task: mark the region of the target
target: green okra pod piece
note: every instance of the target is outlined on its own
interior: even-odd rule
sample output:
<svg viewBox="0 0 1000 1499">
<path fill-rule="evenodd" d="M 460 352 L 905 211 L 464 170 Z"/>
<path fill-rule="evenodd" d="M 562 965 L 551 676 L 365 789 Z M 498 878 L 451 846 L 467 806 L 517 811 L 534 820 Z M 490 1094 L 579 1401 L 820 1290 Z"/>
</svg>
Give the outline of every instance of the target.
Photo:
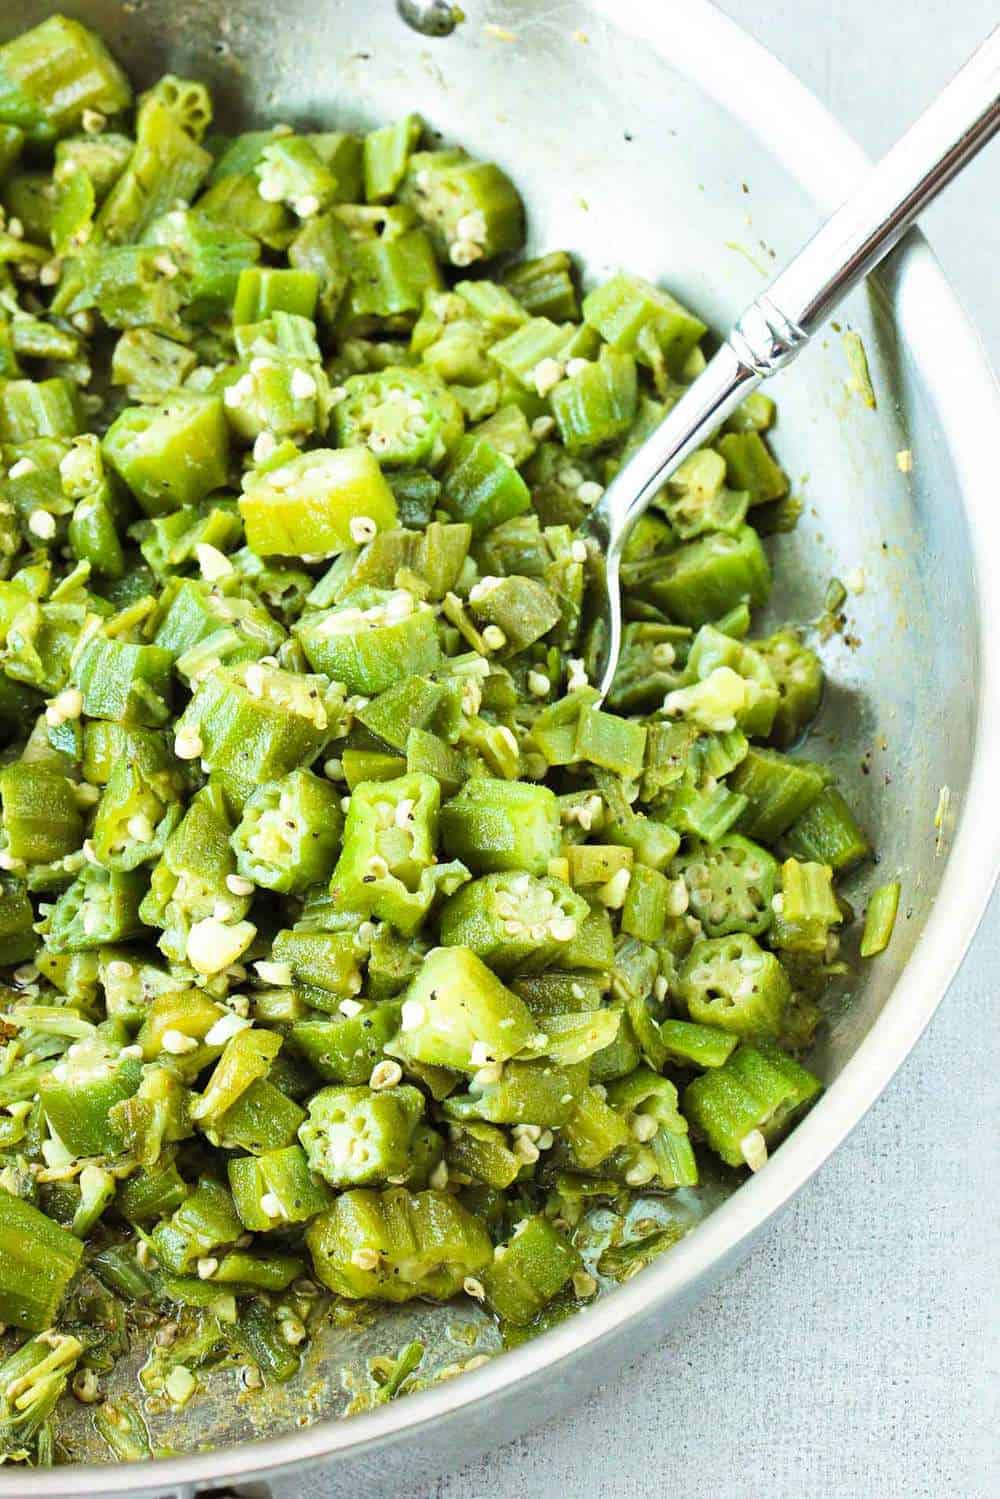
<svg viewBox="0 0 1000 1499">
<path fill-rule="evenodd" d="M 120 476 L 147 515 L 157 516 L 194 503 L 225 483 L 228 467 L 228 433 L 221 398 L 180 390 L 158 405 L 127 407 L 110 426 L 102 442 L 103 455 L 111 468 Z"/>
<path fill-rule="evenodd" d="M 624 1152 L 621 1164 L 626 1184 L 641 1185 L 654 1182 L 666 1190 L 698 1184 L 698 1171 L 688 1134 L 688 1126 L 678 1109 L 677 1089 L 668 1079 L 659 1076 L 648 1067 L 640 1066 L 635 1072 L 608 1085 L 608 1103 L 626 1116 L 634 1143 Z"/>
<path fill-rule="evenodd" d="M 857 822 L 841 791 L 828 784 L 782 835 L 782 846 L 796 858 L 829 865 L 836 875 L 846 873 L 871 856 L 871 844 Z"/>
<path fill-rule="evenodd" d="M 423 732 L 425 726 L 432 722 L 445 697 L 445 688 L 423 676 L 409 675 L 393 686 L 388 687 L 357 713 L 357 719 L 368 730 L 387 745 L 400 752 L 406 751 L 411 732 Z M 445 753 L 455 753 L 441 740 Z M 424 734 L 424 739 L 435 739 L 434 735 Z M 459 776 L 458 785 L 465 778 Z"/>
<path fill-rule="evenodd" d="M 106 870 L 94 864 L 86 864 L 80 874 L 59 898 L 47 920 L 46 944 L 53 952 L 79 953 L 98 949 L 110 943 L 128 941 L 143 930 L 139 908 L 146 886 L 146 878 L 142 870 L 124 871 Z"/>
<path fill-rule="evenodd" d="M 52 1327 L 70 1282 L 79 1267 L 83 1253 L 82 1242 L 36 1208 L 5 1191 L 0 1191 L 0 1317 L 8 1324 L 39 1332 Z"/>
<path fill-rule="evenodd" d="M 351 522 L 370 521 L 377 530 L 390 528 L 397 523 L 397 504 L 373 454 L 365 448 L 347 448 L 337 450 L 315 449 L 306 454 L 290 455 L 276 466 L 252 471 L 244 479 L 244 493 L 238 505 L 246 527 L 248 546 L 260 555 L 323 556 L 339 553 L 352 545 Z"/>
<path fill-rule="evenodd" d="M 522 871 L 534 875 L 545 875 L 550 860 L 558 855 L 560 840 L 559 802 L 550 788 L 525 782 L 479 777 L 466 782 L 459 794 L 445 804 L 441 812 L 441 837 L 446 853 L 463 861 L 478 874 L 499 871 Z"/>
<path fill-rule="evenodd" d="M 231 839 L 239 874 L 259 886 L 282 893 L 298 892 L 329 879 L 341 840 L 343 820 L 339 796 L 333 785 L 308 771 L 298 770 L 275 782 L 259 787 L 248 800 Z"/>
<path fill-rule="evenodd" d="M 763 640 L 753 642 L 754 647 L 763 657 L 778 687 L 780 695 L 770 734 L 771 742 L 780 748 L 786 748 L 796 741 L 818 711 L 823 687 L 823 672 L 821 662 L 814 652 L 804 645 L 795 630 L 784 629 Z"/>
<path fill-rule="evenodd" d="M 412 1165 L 413 1137 L 424 1110 L 423 1095 L 415 1088 L 406 1084 L 378 1088 L 341 1086 L 322 1089 L 308 1103 L 308 1117 L 299 1130 L 299 1138 L 306 1152 L 310 1169 L 335 1188 L 385 1183 L 408 1175 Z"/>
<path fill-rule="evenodd" d="M 544 584 L 530 577 L 510 576 L 502 578 L 484 578 L 471 590 L 470 603 L 479 621 L 500 630 L 505 643 L 498 649 L 503 656 L 512 655 L 525 650 L 548 634 L 560 620 L 561 614 L 557 600 Z"/>
<path fill-rule="evenodd" d="M 666 1019 L 659 1026 L 660 1036 L 669 1061 L 679 1066 L 692 1066 L 704 1069 L 722 1066 L 738 1045 L 738 1037 L 715 1026 L 704 1025 L 682 1020 Z"/>
<path fill-rule="evenodd" d="M 407 676 L 435 671 L 442 659 L 438 628 L 432 608 L 402 589 L 389 591 L 365 588 L 347 597 L 342 604 L 319 614 L 306 614 L 293 628 L 312 667 L 344 685 L 348 692 L 375 697 Z"/>
<path fill-rule="evenodd" d="M 496 164 L 473 160 L 464 151 L 452 149 L 411 154 L 399 194 L 402 202 L 411 204 L 432 234 L 437 252 L 453 265 L 461 267 L 519 248 L 524 236 L 524 210 L 520 196 L 511 180 Z"/>
<path fill-rule="evenodd" d="M 451 894 L 469 875 L 464 865 L 456 860 L 448 864 L 435 863 L 440 795 L 439 785 L 429 776 L 413 774 L 388 782 L 361 783 L 352 793 L 344 834 L 343 847 L 331 879 L 330 892 L 339 908 L 390 921 L 403 935 L 412 935 L 429 910 L 438 893 Z"/>
<path fill-rule="evenodd" d="M 213 1138 L 217 1136 L 221 1148 L 242 1150 L 257 1155 L 289 1146 L 296 1141 L 298 1128 L 305 1118 L 305 1111 L 292 1099 L 279 1090 L 268 1077 L 253 1081 L 217 1119 L 212 1130 Z"/>
<path fill-rule="evenodd" d="M 133 96 L 127 79 L 99 38 L 90 29 L 71 19 L 56 14 L 0 47 L 0 123 L 16 125 L 34 144 L 45 145 L 79 127 L 84 111 L 93 110 L 104 115 L 115 115 L 128 108 Z"/>
<path fill-rule="evenodd" d="M 522 1001 L 502 984 L 471 950 L 461 947 L 439 947 L 430 953 L 403 995 L 400 1032 L 391 1050 L 407 1060 L 474 1073 L 487 1064 L 506 1062 L 528 1044 L 537 1029 Z"/>
<path fill-rule="evenodd" d="M 305 1151 L 296 1143 L 284 1148 L 231 1159 L 228 1165 L 229 1183 L 242 1226 L 253 1232 L 261 1232 L 307 1221 L 330 1205 L 331 1193 L 327 1185 L 310 1168 Z"/>
<path fill-rule="evenodd" d="M 105 1442 L 118 1462 L 148 1461 L 153 1455 L 151 1440 L 144 1419 L 137 1403 L 128 1394 L 118 1394 L 112 1399 L 106 1399 L 96 1406 L 93 1415 L 94 1428 Z"/>
<path fill-rule="evenodd" d="M 449 1118 L 458 1121 L 478 1120 L 501 1125 L 529 1124 L 545 1128 L 561 1128 L 572 1117 L 583 1095 L 586 1071 L 577 1065 L 561 1065 L 546 1058 L 536 1060 L 507 1062 L 500 1070 L 499 1078 L 489 1076 L 491 1069 L 487 1065 L 486 1074 L 473 1074 L 467 1092 L 449 1095 L 443 1106 Z"/>
<path fill-rule="evenodd" d="M 356 1001 L 358 1007 L 352 1014 L 294 1022 L 289 1035 L 289 1045 L 305 1059 L 324 1081 L 358 1085 L 367 1082 L 387 1043 L 395 1037 L 399 1029 L 400 1005 L 390 1002 L 373 1005 Z"/>
<path fill-rule="evenodd" d="M 182 1275 L 196 1267 L 199 1261 L 213 1258 L 213 1251 L 232 1243 L 241 1236 L 244 1226 L 237 1215 L 231 1194 L 217 1181 L 205 1177 L 169 1218 L 160 1223 L 152 1232 L 150 1241 L 157 1259 L 168 1271 Z"/>
<path fill-rule="evenodd" d="M 488 1305 L 504 1321 L 520 1326 L 528 1325 L 583 1267 L 579 1253 L 564 1235 L 543 1216 L 538 1215 L 519 1221 L 511 1239 L 499 1247 L 492 1264 L 486 1267 L 480 1279 Z"/>
<path fill-rule="evenodd" d="M 718 449 L 725 461 L 728 482 L 732 489 L 746 492 L 751 506 L 780 499 L 788 492 L 789 484 L 787 476 L 773 458 L 764 440 L 755 429 L 743 432 L 724 434 L 718 441 Z"/>
<path fill-rule="evenodd" d="M 767 1146 L 780 1138 L 797 1115 L 818 1095 L 822 1086 L 818 1079 L 770 1042 L 759 1041 L 752 1045 L 740 1045 L 724 1065 L 703 1073 L 686 1086 L 682 1101 L 683 1113 L 692 1126 L 727 1165 L 759 1167 L 766 1160 Z"/>
<path fill-rule="evenodd" d="M 781 891 L 775 902 L 775 912 L 770 935 L 771 944 L 782 950 L 822 954 L 826 951 L 832 929 L 844 920 L 833 888 L 832 871 L 828 865 L 789 859 L 781 865 Z"/>
<path fill-rule="evenodd" d="M 747 804 L 739 819 L 740 832 L 764 843 L 774 843 L 817 799 L 826 784 L 826 774 L 821 767 L 806 761 L 792 759 L 776 751 L 752 748 L 730 776 L 729 785 L 732 791 L 747 798 Z"/>
<path fill-rule="evenodd" d="M 489 1124 L 469 1120 L 449 1126 L 445 1156 L 450 1178 L 470 1177 L 500 1191 L 504 1191 L 511 1186 L 518 1176 L 524 1163 L 510 1148 L 501 1130 Z"/>
<path fill-rule="evenodd" d="M 409 159 L 419 143 L 424 124 L 417 114 L 408 114 L 394 124 L 370 132 L 364 137 L 363 156 L 364 190 L 366 202 L 376 203 L 388 200 L 395 194 L 404 177 Z"/>
<path fill-rule="evenodd" d="M 715 1025 L 742 1037 L 774 1037 L 780 1035 L 785 1014 L 791 998 L 791 983 L 777 956 L 760 948 L 754 938 L 744 933 L 733 933 L 727 936 L 696 942 L 682 965 L 678 978 L 678 993 L 685 1003 L 690 1018 L 697 1023 Z"/>
<path fill-rule="evenodd" d="M 203 1129 L 216 1127 L 221 1117 L 239 1098 L 251 1084 L 266 1075 L 283 1042 L 281 1036 L 275 1032 L 252 1028 L 247 1025 L 230 1036 L 201 1096 L 194 1101 L 190 1116 Z"/>
<path fill-rule="evenodd" d="M 361 951 L 352 932 L 342 931 L 329 932 L 304 929 L 286 929 L 277 933 L 272 943 L 272 961 L 289 967 L 292 983 L 308 989 L 310 1003 L 317 1009 L 336 1009 L 342 999 L 351 997 L 359 992 L 362 986 L 360 967 Z"/>
<path fill-rule="evenodd" d="M 555 251 L 543 256 L 518 262 L 503 272 L 503 283 L 531 316 L 544 316 L 557 322 L 579 319 L 580 311 L 571 258 L 566 251 Z"/>
<path fill-rule="evenodd" d="M 175 745 L 191 758 L 198 756 L 216 784 L 241 808 L 258 786 L 281 779 L 287 773 L 312 762 L 328 736 L 329 718 L 324 698 L 327 683 L 321 678 L 251 662 L 220 670 L 202 679 L 175 729 Z"/>
<path fill-rule="evenodd" d="M 756 607 L 766 602 L 771 587 L 770 568 L 756 532 L 744 524 L 732 535 L 720 532 L 701 537 L 663 555 L 623 564 L 622 578 L 625 588 L 663 608 L 672 620 L 680 624 L 697 627 L 720 617 L 746 599 Z"/>
<path fill-rule="evenodd" d="M 591 1170 L 607 1160 L 612 1153 L 630 1144 L 633 1138 L 624 1118 L 605 1101 L 604 1090 L 589 1085 L 581 1093 L 569 1118 L 561 1130 L 575 1167 L 584 1170 Z"/>
<path fill-rule="evenodd" d="M 252 1298 L 241 1304 L 236 1322 L 226 1329 L 227 1341 L 236 1346 L 243 1355 L 253 1361 L 265 1377 L 283 1384 L 299 1371 L 301 1359 L 285 1338 L 281 1324 L 276 1316 L 258 1299 Z"/>
<path fill-rule="evenodd" d="M 22 760 L 6 767 L 0 775 L 0 824 L 5 852 L 13 860 L 28 863 L 43 863 L 62 858 L 82 846 L 83 823 L 70 780 L 56 772 Z"/>
<path fill-rule="evenodd" d="M 139 1059 L 109 1046 L 96 1036 L 74 1044 L 66 1054 L 45 1076 L 38 1086 L 47 1123 L 74 1157 L 113 1156 L 119 1153 L 124 1143 L 110 1113 L 113 1106 L 130 1097 L 138 1090 L 142 1077 L 142 1064 Z"/>
<path fill-rule="evenodd" d="M 524 480 L 487 438 L 469 434 L 458 442 L 444 476 L 441 503 L 455 520 L 469 524 L 476 537 L 531 508 L 531 495 Z"/>
<path fill-rule="evenodd" d="M 548 398 L 564 446 L 570 454 L 589 453 L 609 445 L 627 433 L 635 418 L 637 399 L 637 380 L 635 360 L 628 354 L 606 349 L 596 361 L 585 361 L 582 369 L 559 381 Z"/>
<path fill-rule="evenodd" d="M 498 974 L 533 971 L 559 961 L 566 945 L 576 937 L 579 926 L 589 913 L 588 905 L 564 883 L 550 877 L 537 878 L 527 874 L 497 872 L 468 883 L 446 901 L 440 916 L 440 939 L 444 946 L 468 947 Z"/>
<path fill-rule="evenodd" d="M 864 958 L 875 956 L 886 949 L 891 938 L 896 919 L 901 891 L 900 882 L 896 881 L 879 887 L 872 893 L 866 910 L 865 923 L 860 946 L 860 955 Z"/>
<path fill-rule="evenodd" d="M 640 277 L 621 272 L 587 295 L 583 302 L 583 317 L 612 348 L 630 352 L 656 373 L 678 375 L 707 330 L 705 325 L 666 292 Z"/>
<path fill-rule="evenodd" d="M 691 910 L 701 923 L 709 937 L 721 937 L 733 932 L 743 932 L 758 936 L 770 926 L 773 914 L 772 901 L 777 887 L 778 863 L 764 848 L 739 834 L 728 833 L 712 845 L 691 839 L 684 853 L 673 861 L 670 872 L 684 880 Z"/>
<path fill-rule="evenodd" d="M 141 1225 L 171 1214 L 186 1198 L 192 1189 L 181 1175 L 174 1160 L 168 1160 L 151 1167 L 144 1167 L 119 1185 L 116 1197 L 116 1209 L 132 1225 Z"/>
<path fill-rule="evenodd" d="M 404 1188 L 392 1188 L 381 1193 L 359 1187 L 342 1193 L 331 1207 L 311 1223 L 305 1235 L 318 1280 L 348 1299 L 367 1298 L 398 1303 L 420 1296 L 445 1301 L 460 1290 L 466 1277 L 478 1273 L 492 1260 L 492 1245 L 483 1225 L 446 1192 L 424 1191 L 411 1194 Z"/>
<path fill-rule="evenodd" d="M 391 367 L 384 370 L 349 377 L 341 387 L 346 393 L 333 410 L 333 430 L 341 447 L 368 446 L 384 468 L 429 466 L 436 469 L 461 438 L 464 423 L 460 406 L 439 375 L 422 368 Z"/>
</svg>

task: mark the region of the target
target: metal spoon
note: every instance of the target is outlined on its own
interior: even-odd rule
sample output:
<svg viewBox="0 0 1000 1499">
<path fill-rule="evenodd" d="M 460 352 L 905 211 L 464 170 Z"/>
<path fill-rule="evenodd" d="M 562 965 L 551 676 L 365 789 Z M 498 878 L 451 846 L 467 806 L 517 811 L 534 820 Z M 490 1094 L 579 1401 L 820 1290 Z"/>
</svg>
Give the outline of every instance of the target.
<svg viewBox="0 0 1000 1499">
<path fill-rule="evenodd" d="M 998 27 L 842 206 L 740 317 L 723 345 L 645 443 L 616 476 L 584 523 L 590 551 L 587 597 L 589 634 L 586 661 L 589 678 L 605 698 L 615 677 L 622 641 L 621 559 L 629 534 L 668 478 L 691 453 L 708 441 L 743 399 L 763 381 L 790 363 L 853 287 L 889 253 L 924 208 L 978 152 L 1000 127 L 1000 31 Z"/>
</svg>

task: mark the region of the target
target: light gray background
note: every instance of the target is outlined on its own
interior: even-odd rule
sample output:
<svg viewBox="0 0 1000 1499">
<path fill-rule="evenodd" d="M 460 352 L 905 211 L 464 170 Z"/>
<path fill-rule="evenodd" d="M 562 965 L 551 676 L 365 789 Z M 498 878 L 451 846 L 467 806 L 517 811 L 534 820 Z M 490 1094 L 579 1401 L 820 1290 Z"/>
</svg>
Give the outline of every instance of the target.
<svg viewBox="0 0 1000 1499">
<path fill-rule="evenodd" d="M 1000 897 L 995 897 L 964 967 L 929 1031 L 885 1095 L 740 1272 L 641 1362 L 627 1369 L 573 1413 L 407 1499 L 528 1499 L 551 1496 L 680 1494 L 689 1499 L 982 1499 L 1000 1493 L 1000 1150 Z M 1000 17 L 997 0 L 723 0 L 722 8 L 787 63 L 874 155 L 885 149 Z M 924 226 L 998 367 L 1000 363 L 1000 141 L 928 213 Z M 301 1499 L 334 1499 L 331 1482 L 316 1476 L 297 1485 Z"/>
</svg>

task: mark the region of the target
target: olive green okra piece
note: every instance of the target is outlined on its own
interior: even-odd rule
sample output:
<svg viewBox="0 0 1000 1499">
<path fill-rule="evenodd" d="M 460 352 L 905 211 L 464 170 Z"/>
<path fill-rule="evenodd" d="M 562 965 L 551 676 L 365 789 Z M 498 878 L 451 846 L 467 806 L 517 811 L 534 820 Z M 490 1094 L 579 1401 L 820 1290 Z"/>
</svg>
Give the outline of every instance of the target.
<svg viewBox="0 0 1000 1499">
<path fill-rule="evenodd" d="M 381 1058 L 385 1047 L 399 1031 L 400 1005 L 392 1002 L 375 1003 L 355 1002 L 358 1008 L 348 1015 L 340 1014 L 294 1022 L 289 1033 L 289 1044 L 296 1053 L 302 1056 L 324 1081 L 358 1085 L 368 1082 L 372 1071 Z"/>
<path fill-rule="evenodd" d="M 559 852 L 561 834 L 559 803 L 549 787 L 531 783 L 479 777 L 467 781 L 458 795 L 446 802 L 441 812 L 441 835 L 445 850 L 451 857 L 461 859 L 476 872 L 522 871 L 537 876 L 546 874 L 549 863 Z"/>
<path fill-rule="evenodd" d="M 407 676 L 435 671 L 442 659 L 438 628 L 433 609 L 404 589 L 384 590 L 363 587 L 331 610 L 304 616 L 293 628 L 311 666 L 344 685 L 348 692 L 372 697 L 386 690 Z"/>
<path fill-rule="evenodd" d="M 83 821 L 69 780 L 59 773 L 22 760 L 7 767 L 0 775 L 0 828 L 5 852 L 9 859 L 22 863 L 43 863 L 59 859 L 78 850 L 83 840 Z"/>
<path fill-rule="evenodd" d="M 75 1157 L 114 1156 L 122 1149 L 123 1141 L 110 1112 L 115 1105 L 130 1097 L 138 1090 L 142 1077 L 142 1061 L 105 1044 L 96 1035 L 74 1045 L 40 1082 L 39 1094 L 49 1128 Z"/>
<path fill-rule="evenodd" d="M 565 1236 L 540 1214 L 521 1220 L 516 1226 L 512 1237 L 497 1249 L 493 1263 L 486 1268 L 481 1277 L 481 1285 L 487 1304 L 502 1321 L 519 1326 L 528 1325 L 583 1267 L 580 1255 Z"/>
<path fill-rule="evenodd" d="M 255 468 L 246 475 L 239 507 L 245 524 L 248 547 L 259 555 L 324 556 L 340 553 L 355 543 L 350 523 L 369 522 L 377 531 L 397 525 L 397 503 L 374 455 L 368 449 L 351 447 L 337 450 L 316 449 L 304 454 L 286 455 L 276 466 Z"/>
<path fill-rule="evenodd" d="M 283 1148 L 230 1159 L 228 1166 L 228 1177 L 234 1203 L 242 1226 L 252 1232 L 264 1232 L 307 1221 L 329 1206 L 333 1196 L 326 1184 L 311 1170 L 304 1149 L 293 1143 Z"/>
<path fill-rule="evenodd" d="M 281 893 L 300 892 L 329 878 L 341 839 L 344 821 L 339 796 L 332 784 L 305 770 L 297 770 L 278 781 L 260 787 L 249 797 L 231 840 L 239 875 L 256 885 Z"/>
<path fill-rule="evenodd" d="M 82 1260 L 83 1246 L 81 1241 L 32 1205 L 6 1191 L 0 1191 L 0 1317 L 10 1325 L 38 1332 L 52 1328 L 68 1287 Z"/>
<path fill-rule="evenodd" d="M 101 446 L 108 465 L 121 477 L 147 515 L 154 517 L 200 501 L 207 493 L 224 485 L 228 469 L 228 433 L 221 399 L 187 391 L 173 393 L 160 405 L 127 407 L 109 427 Z"/>
<path fill-rule="evenodd" d="M 393 1188 L 381 1193 L 359 1187 L 340 1194 L 331 1208 L 314 1220 L 306 1231 L 306 1243 L 312 1255 L 316 1277 L 330 1289 L 347 1298 L 403 1302 L 419 1296 L 445 1301 L 460 1291 L 466 1278 L 479 1272 L 493 1259 L 493 1246 L 483 1225 L 448 1193 L 430 1190 L 411 1194 L 404 1188 Z"/>
<path fill-rule="evenodd" d="M 683 964 L 678 975 L 678 991 L 692 1020 L 698 1023 L 716 1025 L 742 1037 L 775 1037 L 780 1035 L 786 1011 L 791 999 L 790 981 L 778 958 L 760 947 L 748 933 L 733 933 L 724 937 L 706 939 L 695 943 Z"/>
</svg>

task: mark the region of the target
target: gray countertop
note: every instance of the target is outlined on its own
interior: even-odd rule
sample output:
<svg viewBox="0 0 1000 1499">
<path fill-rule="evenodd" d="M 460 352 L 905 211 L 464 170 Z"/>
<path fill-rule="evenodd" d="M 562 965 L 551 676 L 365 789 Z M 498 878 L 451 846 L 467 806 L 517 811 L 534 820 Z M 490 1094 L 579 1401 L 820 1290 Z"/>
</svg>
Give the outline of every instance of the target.
<svg viewBox="0 0 1000 1499">
<path fill-rule="evenodd" d="M 1000 1209 L 1000 1022 L 1000 898 L 996 896 L 956 982 L 924 1039 L 876 1106 L 742 1269 L 643 1360 L 621 1372 L 573 1413 L 418 1492 L 410 1499 L 524 1499 L 524 1495 L 639 1495 L 680 1490 L 690 1499 L 991 1499 L 1000 1489 Z M 859 0 L 726 0 L 721 7 L 789 65 L 874 155 L 886 147 L 997 20 L 996 0 L 916 0 L 902 6 Z M 994 359 L 1000 365 L 1000 300 L 996 292 L 1000 239 L 1000 145 L 995 144 L 927 216 L 925 228 Z M 298 1481 L 300 1499 L 333 1499 L 332 1483 L 318 1476 Z"/>
</svg>

